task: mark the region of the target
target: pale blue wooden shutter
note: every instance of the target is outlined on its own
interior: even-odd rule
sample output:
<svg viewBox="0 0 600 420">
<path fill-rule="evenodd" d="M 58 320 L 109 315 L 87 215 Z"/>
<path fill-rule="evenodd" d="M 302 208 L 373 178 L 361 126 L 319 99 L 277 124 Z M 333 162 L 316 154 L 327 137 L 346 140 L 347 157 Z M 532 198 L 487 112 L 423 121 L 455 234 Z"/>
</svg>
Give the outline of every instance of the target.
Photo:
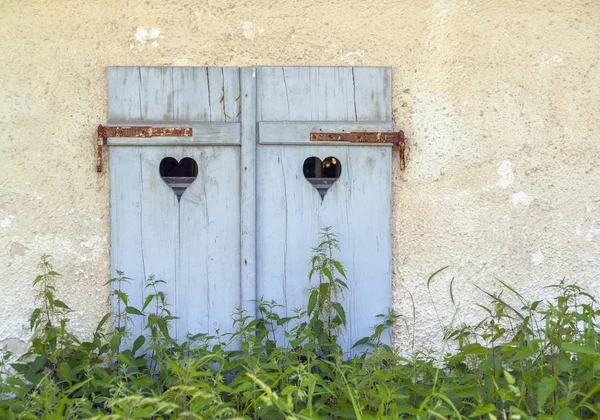
<svg viewBox="0 0 600 420">
<path fill-rule="evenodd" d="M 391 110 L 391 68 L 309 67 L 263 67 L 257 69 L 257 95 L 259 140 L 257 171 L 257 296 L 283 304 L 282 314 L 292 315 L 294 308 L 307 306 L 308 273 L 311 249 L 319 243 L 319 231 L 330 225 L 338 236 L 342 251 L 338 257 L 345 266 L 349 288 L 343 301 L 346 308 L 348 327 L 340 342 L 347 351 L 359 339 L 372 333 L 371 327 L 381 321 L 376 315 L 386 313 L 391 306 L 391 193 L 392 145 L 321 143 L 309 143 L 309 133 L 321 131 L 389 131 L 393 129 Z M 304 178 L 303 165 L 305 159 L 312 156 L 321 158 L 336 157 L 341 163 L 341 174 L 322 199 L 317 190 Z M 392 338 L 388 333 L 383 340 L 389 344 Z"/>
<path fill-rule="evenodd" d="M 223 334 L 232 330 L 231 316 L 237 306 L 246 305 L 254 296 L 253 274 L 254 266 L 254 212 L 241 209 L 254 208 L 254 167 L 241 174 L 240 163 L 253 161 L 254 139 L 254 85 L 251 69 L 226 68 L 112 67 L 109 71 L 109 125 L 183 126 L 193 128 L 193 137 L 109 138 L 110 152 L 111 254 L 112 274 L 121 269 L 132 281 L 123 287 L 134 305 L 140 306 L 150 291 L 144 288 L 144 279 L 152 275 L 167 282 L 159 287 L 166 295 L 174 315 L 181 317 L 173 323 L 171 334 L 181 340 L 189 333 L 213 333 L 218 328 Z M 173 190 L 161 178 L 159 167 L 161 160 L 166 157 L 194 159 L 199 167 L 197 177 L 178 200 Z M 135 324 L 129 327 L 135 336 L 143 333 L 142 319 L 134 316 Z M 242 156 L 240 144 L 246 144 L 250 157 Z M 251 120 L 240 122 L 245 110 Z M 246 285 L 250 284 L 250 293 L 242 283 L 242 277 Z"/>
<path fill-rule="evenodd" d="M 255 298 L 263 297 L 283 305 L 280 312 L 290 314 L 307 303 L 308 274 L 311 249 L 319 243 L 319 230 L 330 225 L 338 235 L 343 252 L 337 257 L 344 263 L 349 281 L 344 303 L 347 309 L 348 328 L 341 342 L 347 351 L 357 339 L 370 334 L 378 313 L 386 313 L 391 305 L 391 145 L 329 143 L 309 144 L 310 131 L 390 131 L 393 127 L 391 116 L 391 69 L 385 68 L 262 67 L 258 68 L 207 68 L 113 67 L 109 69 L 109 125 L 143 125 L 193 128 L 193 138 L 112 138 L 107 141 L 110 147 L 111 229 L 111 265 L 113 276 L 120 269 L 133 281 L 123 289 L 138 306 L 150 291 L 144 290 L 144 280 L 151 274 L 166 281 L 163 289 L 178 319 L 171 333 L 180 340 L 190 333 L 230 332 L 232 325 L 231 314 L 241 305 L 251 317 L 256 315 Z M 173 190 L 161 178 L 158 167 L 164 157 L 192 158 L 198 163 L 198 176 L 178 200 Z M 303 162 L 312 155 L 322 158 L 333 156 L 341 162 L 341 174 L 323 197 L 303 175 Z M 135 335 L 143 333 L 140 319 L 130 328 Z M 390 343 L 389 334 L 383 340 Z"/>
</svg>

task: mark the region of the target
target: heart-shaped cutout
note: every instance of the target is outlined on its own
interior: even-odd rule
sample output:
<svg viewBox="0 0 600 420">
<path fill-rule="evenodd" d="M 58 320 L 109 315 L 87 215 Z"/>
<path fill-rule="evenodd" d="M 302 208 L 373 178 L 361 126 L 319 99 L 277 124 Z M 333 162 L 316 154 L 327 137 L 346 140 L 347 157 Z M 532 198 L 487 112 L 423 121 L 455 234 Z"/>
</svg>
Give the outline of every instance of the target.
<svg viewBox="0 0 600 420">
<path fill-rule="evenodd" d="M 162 178 L 168 186 L 170 186 L 176 194 L 178 201 L 180 201 L 181 197 L 185 191 L 192 183 L 196 178 L 198 174 L 198 166 L 194 158 L 186 157 L 179 161 L 172 157 L 165 157 L 160 163 L 159 170 Z"/>
<path fill-rule="evenodd" d="M 310 182 L 315 188 L 323 199 L 329 189 L 341 175 L 341 162 L 336 158 L 332 156 L 325 158 L 322 162 L 320 158 L 312 156 L 305 160 L 303 166 L 303 173 L 308 182 Z"/>
</svg>

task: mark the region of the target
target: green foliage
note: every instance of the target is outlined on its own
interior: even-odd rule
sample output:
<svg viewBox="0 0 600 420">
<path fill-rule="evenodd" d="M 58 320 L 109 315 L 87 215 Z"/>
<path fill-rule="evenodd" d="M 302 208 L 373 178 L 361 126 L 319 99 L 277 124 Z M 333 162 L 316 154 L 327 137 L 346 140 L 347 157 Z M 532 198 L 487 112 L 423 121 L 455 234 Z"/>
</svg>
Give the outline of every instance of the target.
<svg viewBox="0 0 600 420">
<path fill-rule="evenodd" d="M 80 340 L 68 329 L 70 308 L 57 297 L 56 281 L 59 276 L 52 268 L 48 256 L 43 256 L 35 286 L 39 302 L 30 319 L 32 337 L 28 350 L 16 360 L 6 351 L 0 365 L 0 418 L 221 419 L 323 419 L 451 418 L 460 419 L 598 418 L 600 411 L 600 343 L 598 332 L 599 310 L 594 297 L 577 286 L 563 281 L 551 287 L 556 297 L 549 301 L 528 301 L 509 285 L 503 282 L 503 293 L 482 292 L 489 301 L 481 306 L 487 315 L 475 325 L 451 326 L 445 330 L 442 355 L 436 358 L 415 354 L 409 358 L 399 357 L 380 337 L 400 318 L 395 314 L 381 315 L 381 323 L 355 344 L 356 356 L 344 355 L 336 342 L 347 321 L 341 299 L 348 287 L 343 265 L 333 257 L 339 246 L 334 234 L 326 229 L 310 263 L 311 288 L 306 308 L 288 317 L 281 316 L 277 302 L 258 301 L 259 320 L 239 310 L 233 315 L 233 334 L 199 334 L 177 343 L 170 335 L 170 324 L 175 318 L 160 287 L 164 282 L 151 276 L 147 279 L 145 299 L 137 308 L 122 291 L 121 284 L 131 281 L 121 273 L 111 281 L 114 313 L 104 316 L 88 342 Z M 133 322 L 143 326 L 144 335 L 132 336 L 126 331 Z M 428 288 L 438 272 L 427 280 Z"/>
</svg>

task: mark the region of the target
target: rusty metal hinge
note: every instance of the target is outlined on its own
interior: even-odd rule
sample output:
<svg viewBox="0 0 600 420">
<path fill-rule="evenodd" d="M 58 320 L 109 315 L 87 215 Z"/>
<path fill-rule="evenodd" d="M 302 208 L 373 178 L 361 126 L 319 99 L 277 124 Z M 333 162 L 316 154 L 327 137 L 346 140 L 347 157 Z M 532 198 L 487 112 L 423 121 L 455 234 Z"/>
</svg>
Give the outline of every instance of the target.
<svg viewBox="0 0 600 420">
<path fill-rule="evenodd" d="M 391 143 L 398 148 L 400 159 L 401 170 L 405 170 L 405 137 L 403 131 L 396 132 L 318 132 L 310 133 L 310 141 L 321 142 L 333 142 L 368 143 Z"/>
<path fill-rule="evenodd" d="M 162 127 L 140 126 L 108 126 L 99 125 L 97 131 L 97 143 L 98 149 L 97 168 L 97 172 L 102 172 L 102 156 L 103 152 L 102 148 L 107 142 L 107 138 L 112 137 L 127 137 L 138 138 L 161 137 L 190 137 L 193 133 L 192 128 L 186 127 Z"/>
</svg>

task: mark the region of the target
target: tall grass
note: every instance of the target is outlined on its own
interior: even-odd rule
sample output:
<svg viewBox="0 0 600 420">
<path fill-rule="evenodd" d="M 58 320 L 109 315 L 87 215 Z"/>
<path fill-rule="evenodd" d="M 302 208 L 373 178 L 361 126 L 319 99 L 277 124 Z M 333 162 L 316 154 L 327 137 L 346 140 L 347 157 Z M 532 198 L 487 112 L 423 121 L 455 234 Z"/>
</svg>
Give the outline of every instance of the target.
<svg viewBox="0 0 600 420">
<path fill-rule="evenodd" d="M 199 334 L 179 343 L 169 336 L 169 325 L 176 315 L 170 311 L 166 297 L 157 287 L 162 280 L 151 277 L 147 280 L 147 298 L 136 308 L 119 286 L 129 280 L 121 273 L 111 281 L 116 301 L 114 313 L 104 316 L 89 341 L 81 341 L 69 331 L 69 307 L 56 297 L 55 283 L 59 276 L 44 255 L 34 286 L 39 293 L 38 304 L 31 317 L 32 339 L 27 350 L 14 364 L 6 351 L 0 375 L 0 418 L 214 419 L 310 419 L 329 418 L 384 419 L 388 418 L 461 419 L 597 418 L 600 411 L 600 359 L 598 333 L 598 304 L 593 296 L 577 286 L 563 281 L 551 287 L 555 297 L 547 301 L 528 301 L 511 286 L 502 282 L 503 293 L 482 292 L 488 299 L 482 306 L 487 315 L 474 325 L 451 326 L 445 331 L 443 347 L 450 350 L 435 358 L 416 354 L 404 359 L 381 342 L 381 336 L 399 317 L 391 313 L 381 317 L 381 324 L 373 327 L 373 334 L 355 343 L 366 351 L 354 357 L 345 357 L 336 340 L 345 327 L 345 312 L 340 302 L 347 285 L 343 265 L 334 258 L 339 243 L 331 231 L 326 229 L 310 263 L 311 288 L 306 308 L 285 319 L 276 314 L 276 303 L 258 301 L 260 320 L 238 310 L 233 317 L 234 333 L 218 336 Z M 127 325 L 136 316 L 144 319 L 146 335 L 127 337 Z"/>
</svg>

